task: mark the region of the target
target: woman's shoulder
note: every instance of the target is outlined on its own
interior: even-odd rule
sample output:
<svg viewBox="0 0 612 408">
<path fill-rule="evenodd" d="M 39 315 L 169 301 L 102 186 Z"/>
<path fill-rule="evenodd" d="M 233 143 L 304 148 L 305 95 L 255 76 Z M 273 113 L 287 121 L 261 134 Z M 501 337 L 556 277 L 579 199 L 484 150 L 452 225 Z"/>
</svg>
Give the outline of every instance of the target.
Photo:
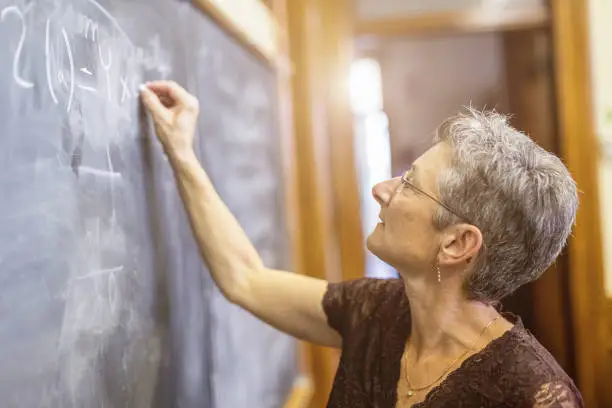
<svg viewBox="0 0 612 408">
<path fill-rule="evenodd" d="M 519 318 L 511 316 L 510 319 L 514 319 L 514 327 L 507 333 L 505 341 L 500 342 L 496 351 L 505 356 L 503 362 L 514 368 L 514 370 L 522 374 L 545 378 L 558 377 L 562 377 L 568 379 L 570 378 L 549 351 L 538 341 L 536 337 L 525 328 Z"/>
<path fill-rule="evenodd" d="M 484 364 L 479 371 L 486 380 L 483 386 L 494 386 L 505 393 L 504 399 L 533 405 L 528 406 L 561 407 L 563 402 L 568 402 L 567 407 L 582 407 L 582 402 L 580 394 L 572 380 L 547 349 L 524 327 L 519 319 L 515 318 L 514 327 L 501 337 L 493 341 L 481 354 L 477 360 Z M 542 404 L 546 401 L 550 401 L 550 405 Z"/>
<path fill-rule="evenodd" d="M 328 323 L 342 334 L 348 329 L 355 328 L 364 322 L 374 319 L 393 319 L 395 314 L 407 311 L 408 306 L 403 281 L 398 279 L 362 278 L 338 283 L 329 283 L 327 291 L 323 299 L 323 307 L 328 317 Z"/>
<path fill-rule="evenodd" d="M 335 283 L 329 283 L 326 295 L 327 299 L 360 306 L 364 314 L 371 314 L 378 308 L 387 304 L 394 304 L 406 298 L 404 285 L 402 280 L 397 278 L 393 279 L 371 278 L 365 277 L 363 278 Z"/>
</svg>

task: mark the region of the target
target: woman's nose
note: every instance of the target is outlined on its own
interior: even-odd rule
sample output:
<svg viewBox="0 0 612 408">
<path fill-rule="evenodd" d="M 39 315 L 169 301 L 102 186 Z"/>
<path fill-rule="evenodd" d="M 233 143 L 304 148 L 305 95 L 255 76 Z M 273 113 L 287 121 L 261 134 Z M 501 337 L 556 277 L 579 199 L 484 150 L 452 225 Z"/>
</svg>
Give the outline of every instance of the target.
<svg viewBox="0 0 612 408">
<path fill-rule="evenodd" d="M 374 198 L 381 206 L 388 205 L 397 187 L 397 182 L 398 178 L 388 180 L 384 181 L 377 184 L 372 188 L 372 194 Z"/>
</svg>

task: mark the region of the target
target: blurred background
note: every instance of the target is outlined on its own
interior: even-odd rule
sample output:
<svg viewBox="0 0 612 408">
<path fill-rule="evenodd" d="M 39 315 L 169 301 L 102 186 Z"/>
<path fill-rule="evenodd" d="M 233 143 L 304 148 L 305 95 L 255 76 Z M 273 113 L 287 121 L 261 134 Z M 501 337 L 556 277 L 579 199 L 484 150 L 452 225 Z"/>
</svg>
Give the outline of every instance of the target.
<svg viewBox="0 0 612 408">
<path fill-rule="evenodd" d="M 296 258 L 301 272 L 334 281 L 368 276 L 393 277 L 396 272 L 364 251 L 364 239 L 378 220 L 378 207 L 370 195 L 372 184 L 401 173 L 427 148 L 437 124 L 465 106 L 494 109 L 512 115 L 511 123 L 531 136 L 539 144 L 560 156 L 572 171 L 581 192 L 581 206 L 572 240 L 558 262 L 540 279 L 504 301 L 504 309 L 516 313 L 578 383 L 588 407 L 612 407 L 612 390 L 608 385 L 612 376 L 612 220 L 607 212 L 612 210 L 612 51 L 611 0 L 269 0 L 267 4 L 286 31 L 286 57 L 279 63 L 288 73 L 279 90 L 289 104 L 286 123 L 293 149 L 288 151 L 295 179 Z M 309 392 L 294 392 L 288 406 L 324 407 L 339 356 L 333 351 L 303 344 L 302 366 L 313 384 Z"/>
</svg>

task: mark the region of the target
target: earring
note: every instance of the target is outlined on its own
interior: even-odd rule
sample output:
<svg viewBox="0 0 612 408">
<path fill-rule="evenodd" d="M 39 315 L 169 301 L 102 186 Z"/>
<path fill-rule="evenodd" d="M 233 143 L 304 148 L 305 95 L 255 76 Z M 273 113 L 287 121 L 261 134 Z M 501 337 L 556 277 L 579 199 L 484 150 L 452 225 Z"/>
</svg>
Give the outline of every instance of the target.
<svg viewBox="0 0 612 408">
<path fill-rule="evenodd" d="M 441 273 L 440 269 L 439 264 L 436 264 L 436 268 L 437 276 L 438 283 L 441 283 Z"/>
</svg>

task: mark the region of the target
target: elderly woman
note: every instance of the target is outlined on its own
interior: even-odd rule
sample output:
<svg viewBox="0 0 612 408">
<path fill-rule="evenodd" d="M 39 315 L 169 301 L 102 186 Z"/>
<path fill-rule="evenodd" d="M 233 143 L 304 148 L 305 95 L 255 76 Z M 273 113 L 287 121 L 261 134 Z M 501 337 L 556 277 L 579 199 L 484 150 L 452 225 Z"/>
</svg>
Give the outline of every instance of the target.
<svg viewBox="0 0 612 408">
<path fill-rule="evenodd" d="M 506 123 L 503 116 L 469 110 L 442 123 L 432 147 L 402 176 L 377 184 L 371 192 L 380 205 L 380 222 L 368 239 L 368 248 L 380 258 L 396 268 L 401 278 L 389 280 L 363 279 L 336 284 L 266 268 L 242 229 L 218 196 L 192 149 L 198 109 L 197 99 L 173 82 L 154 82 L 142 87 L 142 99 L 152 116 L 157 133 L 172 166 L 198 245 L 218 287 L 228 299 L 275 327 L 298 338 L 343 350 L 328 406 L 336 408 L 395 407 L 582 407 L 582 399 L 574 384 L 544 347 L 524 328 L 518 318 L 498 312 L 494 305 L 519 287 L 538 278 L 560 253 L 573 226 L 577 205 L 576 185 L 562 162 Z"/>
</svg>

